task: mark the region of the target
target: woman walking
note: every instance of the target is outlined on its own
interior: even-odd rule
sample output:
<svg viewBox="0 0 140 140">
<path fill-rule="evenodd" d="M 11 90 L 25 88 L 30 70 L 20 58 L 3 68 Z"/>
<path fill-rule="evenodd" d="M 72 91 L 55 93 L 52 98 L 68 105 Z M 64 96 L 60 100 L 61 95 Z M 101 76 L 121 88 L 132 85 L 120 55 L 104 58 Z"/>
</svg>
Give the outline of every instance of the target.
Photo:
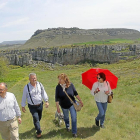
<svg viewBox="0 0 140 140">
<path fill-rule="evenodd" d="M 104 73 L 100 73 L 97 75 L 97 79 L 98 81 L 94 83 L 92 88 L 91 93 L 93 95 L 97 105 L 99 112 L 99 113 L 95 119 L 95 123 L 98 127 L 99 125 L 99 120 L 100 122 L 100 126 L 101 128 L 105 128 L 104 125 L 105 116 L 107 108 L 107 102 L 108 96 L 111 92 L 111 90 L 110 85 L 108 81 L 104 81 L 106 80 L 106 77 Z"/>
<path fill-rule="evenodd" d="M 60 114 L 60 110 L 59 105 L 60 105 L 64 115 L 64 119 L 67 131 L 70 131 L 69 118 L 69 111 L 71 115 L 72 129 L 72 131 L 73 137 L 77 137 L 77 114 L 75 109 L 69 98 L 67 96 L 63 90 L 65 89 L 65 90 L 72 100 L 75 102 L 75 100 L 74 96 L 79 100 L 82 106 L 83 106 L 82 100 L 80 98 L 74 86 L 70 81 L 66 74 L 63 73 L 58 76 L 58 82 L 59 80 L 57 87 L 56 85 L 55 100 L 58 114 L 59 112 Z"/>
</svg>

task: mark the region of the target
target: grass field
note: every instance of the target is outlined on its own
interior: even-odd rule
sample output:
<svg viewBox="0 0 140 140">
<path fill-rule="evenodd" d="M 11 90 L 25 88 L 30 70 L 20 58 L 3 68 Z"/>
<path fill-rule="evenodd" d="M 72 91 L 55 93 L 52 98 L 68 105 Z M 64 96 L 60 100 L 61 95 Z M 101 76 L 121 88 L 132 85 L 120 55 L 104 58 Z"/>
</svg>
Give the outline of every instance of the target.
<svg viewBox="0 0 140 140">
<path fill-rule="evenodd" d="M 131 44 L 140 43 L 140 39 L 133 40 L 123 39 L 109 39 L 109 40 L 95 41 L 90 42 L 78 43 L 73 44 L 76 45 L 86 45 L 84 44 L 89 45 L 109 45 L 122 44 L 128 44 L 126 43 Z"/>
<path fill-rule="evenodd" d="M 17 99 L 21 108 L 21 101 L 23 88 L 28 82 L 28 74 L 31 72 L 36 72 L 38 79 L 38 81 L 42 82 L 47 92 L 49 97 L 49 101 L 50 105 L 48 109 L 44 108 L 43 112 L 43 116 L 41 122 L 41 127 L 43 131 L 41 139 L 59 140 L 63 139 L 64 140 L 73 139 L 71 132 L 66 132 L 64 124 L 59 128 L 54 121 L 54 117 L 56 109 L 54 98 L 55 92 L 55 88 L 57 84 L 57 75 L 63 72 L 67 74 L 72 82 L 75 86 L 82 100 L 83 100 L 84 106 L 81 111 L 77 113 L 78 119 L 77 117 L 78 123 L 77 125 L 78 129 L 78 135 L 77 140 L 83 139 L 88 140 L 139 140 L 140 138 L 140 60 L 136 60 L 132 61 L 122 61 L 118 63 L 114 64 L 97 64 L 96 68 L 97 67 L 109 69 L 113 73 L 119 78 L 118 83 L 118 87 L 114 91 L 114 98 L 112 103 L 108 105 L 107 113 L 106 114 L 105 129 L 101 129 L 95 126 L 94 120 L 98 112 L 94 99 L 94 97 L 90 94 L 90 90 L 82 84 L 81 80 L 81 73 L 91 68 L 88 64 L 56 68 L 58 69 L 52 71 L 48 70 L 42 70 L 38 68 L 26 67 L 15 67 L 11 69 L 5 78 L 0 80 L 7 83 L 9 88 L 8 91 L 13 92 Z M 22 123 L 19 127 L 19 134 L 21 140 L 36 140 L 35 134 L 35 130 L 32 122 L 32 118 L 26 105 L 26 113 L 22 114 Z"/>
</svg>

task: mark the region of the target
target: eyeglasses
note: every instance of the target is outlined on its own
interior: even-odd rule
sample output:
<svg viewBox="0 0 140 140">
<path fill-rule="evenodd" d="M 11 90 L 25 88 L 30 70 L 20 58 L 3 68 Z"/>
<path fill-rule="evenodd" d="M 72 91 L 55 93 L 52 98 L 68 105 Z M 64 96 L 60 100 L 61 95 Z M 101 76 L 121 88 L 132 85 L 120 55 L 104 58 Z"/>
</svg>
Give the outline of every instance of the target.
<svg viewBox="0 0 140 140">
<path fill-rule="evenodd" d="M 97 79 L 101 79 L 102 78 L 97 77 Z"/>
</svg>

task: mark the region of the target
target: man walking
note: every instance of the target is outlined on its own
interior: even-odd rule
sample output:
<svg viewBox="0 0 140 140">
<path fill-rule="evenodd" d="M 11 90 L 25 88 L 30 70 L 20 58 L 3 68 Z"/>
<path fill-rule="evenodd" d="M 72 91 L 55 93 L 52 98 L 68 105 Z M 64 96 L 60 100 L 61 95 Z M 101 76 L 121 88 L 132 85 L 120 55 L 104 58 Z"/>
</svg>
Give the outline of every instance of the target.
<svg viewBox="0 0 140 140">
<path fill-rule="evenodd" d="M 4 140 L 19 140 L 18 125 L 18 123 L 21 124 L 21 112 L 16 99 L 13 93 L 7 92 L 7 85 L 4 83 L 0 83 L 0 131 L 1 135 Z M 17 124 L 17 120 L 18 118 L 18 122 Z"/>
<path fill-rule="evenodd" d="M 44 99 L 46 108 L 49 106 L 47 93 L 46 92 L 42 84 L 37 81 L 37 78 L 35 73 L 30 73 L 29 75 L 29 79 L 30 83 L 29 83 L 24 87 L 22 99 L 22 104 L 21 102 L 22 108 L 22 110 L 25 114 L 26 110 L 25 108 L 26 104 L 26 98 L 28 103 L 28 107 L 30 111 L 30 112 L 32 115 L 35 128 L 37 130 L 36 134 L 37 132 L 37 138 L 40 138 L 41 136 L 42 131 L 40 127 L 40 121 L 42 117 L 43 103 L 42 98 Z"/>
</svg>

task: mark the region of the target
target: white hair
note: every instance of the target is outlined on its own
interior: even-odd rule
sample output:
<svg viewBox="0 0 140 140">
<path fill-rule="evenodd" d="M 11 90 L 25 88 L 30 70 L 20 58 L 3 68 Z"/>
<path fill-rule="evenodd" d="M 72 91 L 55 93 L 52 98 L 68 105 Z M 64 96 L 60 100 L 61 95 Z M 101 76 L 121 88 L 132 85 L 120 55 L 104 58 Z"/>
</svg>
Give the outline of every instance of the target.
<svg viewBox="0 0 140 140">
<path fill-rule="evenodd" d="M 36 74 L 34 73 L 30 73 L 29 75 L 29 79 L 31 75 L 36 76 Z"/>
<path fill-rule="evenodd" d="M 0 85 L 4 85 L 6 90 L 7 88 L 7 84 L 3 82 L 1 83 L 0 84 Z"/>
</svg>

